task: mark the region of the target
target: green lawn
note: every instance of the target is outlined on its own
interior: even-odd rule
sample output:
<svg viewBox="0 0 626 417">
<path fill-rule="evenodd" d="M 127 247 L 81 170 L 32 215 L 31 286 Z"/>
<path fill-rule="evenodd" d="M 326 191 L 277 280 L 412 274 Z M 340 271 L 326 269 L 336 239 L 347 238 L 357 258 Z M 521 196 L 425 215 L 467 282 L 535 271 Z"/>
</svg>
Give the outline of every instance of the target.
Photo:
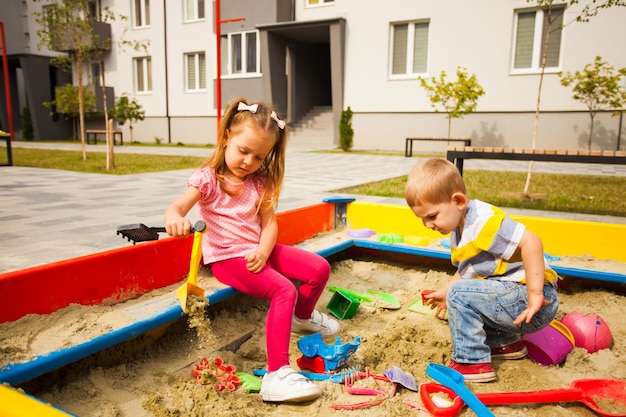
<svg viewBox="0 0 626 417">
<path fill-rule="evenodd" d="M 533 173 L 528 196 L 522 194 L 527 173 L 469 170 L 464 170 L 464 176 L 468 189 L 469 197 L 483 200 L 500 207 L 505 207 L 626 217 L 626 177 L 616 177 Z M 115 170 L 106 170 L 106 154 L 102 152 L 89 152 L 85 162 L 80 151 L 47 150 L 13 147 L 13 165 L 116 175 L 132 174 L 194 168 L 200 165 L 205 157 L 115 153 Z M 334 192 L 365 195 L 404 198 L 404 189 L 406 176 L 340 190 L 327 190 Z M 207 147 L 207 156 L 212 152 Z"/>
<path fill-rule="evenodd" d="M 106 170 L 106 152 L 87 152 L 87 160 L 83 160 L 81 151 L 70 151 L 46 149 L 36 149 L 13 147 L 13 163 L 17 166 L 68 170 L 72 171 L 118 175 L 157 172 L 198 167 L 205 158 L 203 157 L 118 153 L 114 154 L 115 168 L 111 170 Z M 208 149 L 207 156 L 212 152 Z"/>
<path fill-rule="evenodd" d="M 626 217 L 626 177 L 614 177 L 533 173 L 528 195 L 522 195 L 526 179 L 526 173 L 473 170 L 464 170 L 464 177 L 470 198 L 482 200 L 501 207 L 519 208 L 539 210 Z M 397 198 L 404 198 L 404 189 L 407 177 L 404 176 L 383 181 L 335 191 L 344 193 Z"/>
</svg>

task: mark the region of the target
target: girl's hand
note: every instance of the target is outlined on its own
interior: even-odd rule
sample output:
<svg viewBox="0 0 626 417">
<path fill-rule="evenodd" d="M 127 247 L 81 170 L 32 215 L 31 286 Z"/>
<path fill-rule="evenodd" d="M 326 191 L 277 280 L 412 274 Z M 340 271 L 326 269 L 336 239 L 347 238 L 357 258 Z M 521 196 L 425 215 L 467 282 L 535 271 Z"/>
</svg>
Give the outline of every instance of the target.
<svg viewBox="0 0 626 417">
<path fill-rule="evenodd" d="M 170 236 L 179 237 L 183 237 L 189 235 L 192 227 L 191 222 L 187 218 L 183 217 L 179 217 L 172 220 L 166 221 L 165 226 L 166 231 Z"/>
<path fill-rule="evenodd" d="M 262 271 L 265 266 L 267 261 L 267 257 L 257 251 L 255 251 L 250 253 L 245 256 L 246 264 L 248 270 L 253 273 L 258 273 Z"/>
</svg>

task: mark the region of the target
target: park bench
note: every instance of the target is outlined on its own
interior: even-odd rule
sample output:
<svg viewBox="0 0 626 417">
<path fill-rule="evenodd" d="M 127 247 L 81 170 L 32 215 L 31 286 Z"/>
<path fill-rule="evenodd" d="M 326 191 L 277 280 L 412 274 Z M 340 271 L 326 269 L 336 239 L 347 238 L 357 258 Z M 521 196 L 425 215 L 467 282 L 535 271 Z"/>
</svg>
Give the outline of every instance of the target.
<svg viewBox="0 0 626 417">
<path fill-rule="evenodd" d="M 463 163 L 465 159 L 496 159 L 505 160 L 528 161 L 565 162 L 585 163 L 608 164 L 626 164 L 626 151 L 592 151 L 570 150 L 551 150 L 529 149 L 494 147 L 475 147 L 467 146 L 461 147 L 449 146 L 447 150 L 447 160 L 455 164 L 461 174 L 463 173 Z"/>
<path fill-rule="evenodd" d="M 106 135 L 107 131 L 104 129 L 86 129 L 86 140 L 87 144 L 90 144 L 92 138 L 94 144 L 97 144 L 97 135 L 101 134 L 102 135 Z M 117 144 L 117 138 L 119 135 L 120 145 L 123 145 L 123 134 L 122 130 L 113 130 L 112 132 L 113 136 L 114 144 Z"/>
<path fill-rule="evenodd" d="M 449 142 L 454 141 L 459 142 L 463 142 L 465 146 L 471 146 L 471 138 L 459 138 L 437 137 L 407 137 L 405 141 L 405 157 L 411 157 L 413 152 L 413 141 L 422 141 Z"/>
</svg>

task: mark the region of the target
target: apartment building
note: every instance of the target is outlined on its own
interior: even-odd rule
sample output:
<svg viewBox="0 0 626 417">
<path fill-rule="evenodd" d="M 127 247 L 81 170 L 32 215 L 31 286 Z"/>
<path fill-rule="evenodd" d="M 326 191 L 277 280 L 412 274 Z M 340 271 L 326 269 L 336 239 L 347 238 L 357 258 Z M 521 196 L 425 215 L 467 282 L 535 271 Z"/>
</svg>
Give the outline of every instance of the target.
<svg viewBox="0 0 626 417">
<path fill-rule="evenodd" d="M 474 113 L 452 121 L 452 137 L 471 137 L 476 146 L 531 147 L 540 81 L 540 60 L 547 19 L 547 12 L 524 0 L 220 0 L 220 19 L 215 18 L 216 1 L 94 0 L 94 9 L 107 7 L 119 16 L 128 17 L 110 22 L 112 49 L 104 55 L 105 79 L 115 98 L 125 93 L 139 102 L 147 114 L 145 120 L 134 125 L 133 138 L 141 142 L 215 143 L 217 111 L 237 95 L 273 103 L 294 128 L 311 109 L 324 108 L 332 121 L 328 130 L 329 144 L 338 144 L 338 124 L 342 109 L 353 109 L 354 149 L 402 150 L 407 136 L 447 136 L 446 114 L 434 110 L 417 77 L 430 78 L 445 71 L 452 80 L 459 66 L 474 74 L 485 91 Z M 575 21 L 590 0 L 571 6 L 555 1 L 556 20 L 552 25 L 547 64 L 542 86 L 537 142 L 539 148 L 572 149 L 585 148 L 589 130 L 589 115 L 585 106 L 572 98 L 572 90 L 561 85 L 559 73 L 580 70 L 599 56 L 615 68 L 626 68 L 626 54 L 620 44 L 626 34 L 626 7 L 602 10 L 586 23 Z M 69 123 L 42 110 L 41 102 L 52 99 L 55 88 L 69 77 L 49 66 L 49 58 L 58 52 L 42 51 L 36 47 L 37 25 L 32 15 L 43 3 L 30 0 L 4 0 L 0 18 L 5 24 L 14 108 L 20 109 L 27 105 L 34 116 L 37 139 L 53 139 L 70 133 Z M 617 149 L 623 141 L 622 115 L 613 116 L 610 108 L 596 116 L 593 149 Z M 148 45 L 144 51 L 122 46 L 121 41 L 134 41 Z M 217 88 L 217 31 L 220 35 L 220 89 Z M 29 64 L 36 61 L 39 68 L 33 81 Z M 104 125 L 100 119 L 90 117 L 89 126 Z M 0 122 L 6 126 L 6 108 L 3 103 Z M 18 109 L 16 126 L 21 126 Z"/>
</svg>

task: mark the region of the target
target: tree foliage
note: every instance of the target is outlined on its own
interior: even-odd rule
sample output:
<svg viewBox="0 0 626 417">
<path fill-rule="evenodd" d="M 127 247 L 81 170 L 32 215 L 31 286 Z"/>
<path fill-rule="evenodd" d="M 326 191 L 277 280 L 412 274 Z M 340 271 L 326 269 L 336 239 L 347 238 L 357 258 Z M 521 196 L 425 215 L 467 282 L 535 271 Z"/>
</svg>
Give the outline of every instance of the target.
<svg viewBox="0 0 626 417">
<path fill-rule="evenodd" d="M 447 75 L 445 71 L 441 71 L 439 78 L 432 77 L 430 82 L 419 76 L 422 89 L 423 87 L 437 113 L 441 107 L 447 115 L 448 123 L 448 137 L 450 137 L 451 131 L 451 120 L 455 118 L 462 118 L 476 109 L 478 100 L 485 92 L 482 86 L 478 83 L 477 78 L 474 74 L 468 74 L 466 69 L 461 67 L 457 67 L 456 71 L 457 81 L 446 81 Z"/>
<path fill-rule="evenodd" d="M 131 144 L 133 141 L 133 122 L 144 120 L 145 114 L 140 104 L 134 99 L 129 98 L 126 94 L 124 94 L 117 98 L 115 105 L 110 112 L 110 116 L 118 122 L 118 123 L 123 124 L 127 121 L 129 121 L 129 125 L 131 140 Z"/>
<path fill-rule="evenodd" d="M 572 86 L 573 94 L 574 99 L 581 102 L 588 108 L 590 117 L 590 128 L 588 142 L 588 150 L 591 150 L 594 123 L 594 119 L 598 111 L 604 109 L 611 109 L 615 110 L 614 114 L 620 114 L 617 110 L 622 108 L 626 102 L 626 90 L 622 84 L 622 77 L 626 77 L 626 68 L 622 68 L 617 70 L 602 60 L 601 56 L 596 56 L 594 62 L 586 65 L 581 72 L 578 70 L 573 73 L 568 72 L 564 74 L 560 72 L 561 84 L 566 87 Z"/>
<path fill-rule="evenodd" d="M 76 134 L 78 130 L 77 124 L 80 114 L 79 88 L 71 83 L 57 88 L 55 94 L 56 98 L 49 102 L 44 102 L 43 105 L 48 108 L 54 109 L 50 114 L 59 113 L 66 119 L 72 120 L 74 137 L 76 138 Z M 96 107 L 96 98 L 94 93 L 88 89 L 83 90 L 83 111 L 87 113 L 95 111 Z"/>
</svg>

